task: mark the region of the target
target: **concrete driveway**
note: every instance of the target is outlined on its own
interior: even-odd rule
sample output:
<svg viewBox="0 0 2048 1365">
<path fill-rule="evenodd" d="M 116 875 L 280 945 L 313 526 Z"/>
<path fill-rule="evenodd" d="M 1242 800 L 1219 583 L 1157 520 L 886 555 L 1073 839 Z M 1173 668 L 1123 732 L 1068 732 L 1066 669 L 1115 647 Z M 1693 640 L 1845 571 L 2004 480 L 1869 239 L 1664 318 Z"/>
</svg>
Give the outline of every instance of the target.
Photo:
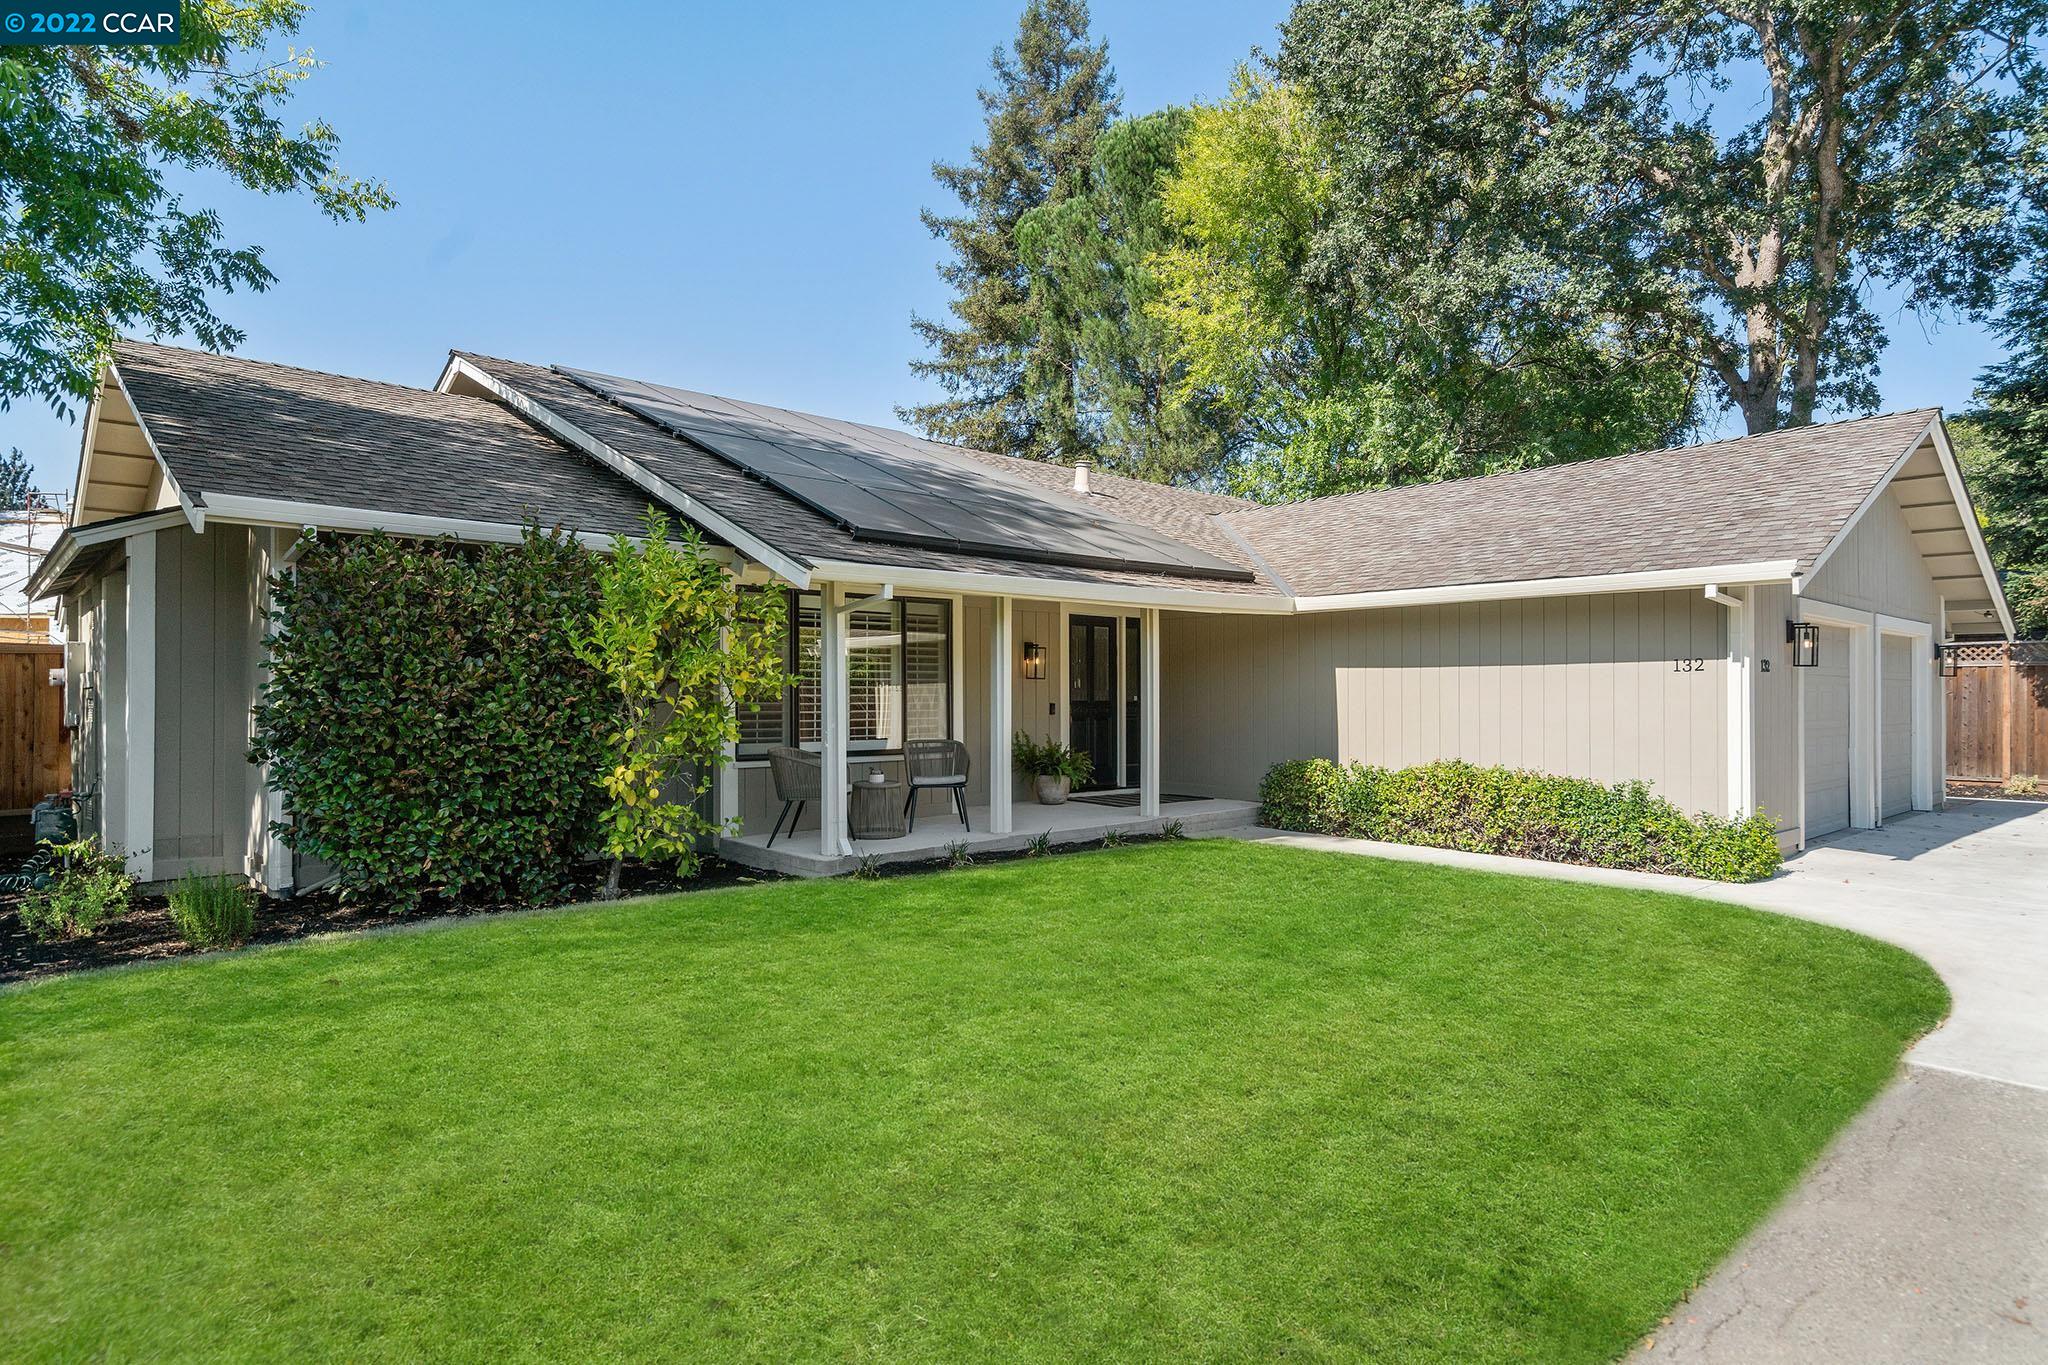
<svg viewBox="0 0 2048 1365">
<path fill-rule="evenodd" d="M 1956 801 L 1946 811 L 1895 819 L 1880 831 L 1856 831 L 1818 843 L 1768 883 L 1744 887 L 1256 830 L 1237 836 L 1376 855 L 1706 895 L 1846 927 L 1912 950 L 1938 970 L 1954 997 L 1950 1019 L 1909 1051 L 1901 1078 L 1850 1124 L 1788 1200 L 1630 1358 L 1637 1362 L 1854 1362 L 1859 1365 L 2048 1361 L 2048 807 L 2003 801 Z"/>
</svg>

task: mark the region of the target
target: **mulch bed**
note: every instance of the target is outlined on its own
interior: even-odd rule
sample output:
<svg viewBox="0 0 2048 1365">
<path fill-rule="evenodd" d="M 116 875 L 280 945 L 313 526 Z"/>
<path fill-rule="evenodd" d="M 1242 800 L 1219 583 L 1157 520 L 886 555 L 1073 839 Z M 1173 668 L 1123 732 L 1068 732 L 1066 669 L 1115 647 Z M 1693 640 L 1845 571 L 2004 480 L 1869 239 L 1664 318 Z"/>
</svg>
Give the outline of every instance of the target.
<svg viewBox="0 0 2048 1365">
<path fill-rule="evenodd" d="M 1946 785 L 1946 794 L 1951 797 L 1968 798 L 1986 798 L 2027 801 L 2048 804 L 2048 790 L 2029 796 L 2019 796 L 2006 792 L 2000 782 L 1978 782 L 1950 779 Z"/>
<path fill-rule="evenodd" d="M 74 971 L 183 956 L 198 951 L 180 940 L 170 918 L 165 897 L 138 897 L 129 913 L 102 924 L 92 937 L 39 943 L 25 930 L 18 912 L 18 896 L 0 897 L 0 984 Z M 410 915 L 393 914 L 358 904 L 345 904 L 332 892 L 318 892 L 282 899 L 265 896 L 257 902 L 251 944 L 277 943 L 315 935 L 437 919 L 466 918 L 534 908 L 523 904 L 460 904 Z M 666 869 L 628 865 L 622 874 L 621 894 L 638 895 L 705 890 L 741 884 L 781 880 L 778 874 L 762 872 L 715 858 L 705 858 L 696 877 L 680 881 Z M 606 866 L 595 862 L 578 869 L 557 905 L 597 900 Z"/>
</svg>

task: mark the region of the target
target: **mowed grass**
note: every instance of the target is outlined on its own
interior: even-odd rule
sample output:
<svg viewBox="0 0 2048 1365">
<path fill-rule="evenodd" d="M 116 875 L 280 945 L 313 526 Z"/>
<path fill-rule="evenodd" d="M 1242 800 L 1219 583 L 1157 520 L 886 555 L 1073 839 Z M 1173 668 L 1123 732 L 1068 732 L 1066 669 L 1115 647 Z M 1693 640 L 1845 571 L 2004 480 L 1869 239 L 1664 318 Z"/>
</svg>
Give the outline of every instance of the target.
<svg viewBox="0 0 2048 1365">
<path fill-rule="evenodd" d="M 1140 847 L 900 880 L 768 886 L 284 948 L 62 980 L 0 997 L 0 1358 L 174 1358 L 1103 1360 L 1367 1357 L 1403 1361 L 1598 1361 L 1626 1350 L 1766 1212 L 1947 1006 L 1933 973 L 1906 953 L 1843 932 L 1695 900 L 1207 840 Z"/>
</svg>

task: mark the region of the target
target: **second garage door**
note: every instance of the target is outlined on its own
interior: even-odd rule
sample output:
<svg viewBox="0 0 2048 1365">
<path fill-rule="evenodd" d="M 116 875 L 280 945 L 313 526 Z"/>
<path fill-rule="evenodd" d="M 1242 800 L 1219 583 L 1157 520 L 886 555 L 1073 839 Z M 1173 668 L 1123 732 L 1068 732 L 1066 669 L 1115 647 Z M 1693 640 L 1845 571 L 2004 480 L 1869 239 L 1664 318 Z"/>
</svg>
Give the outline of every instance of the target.
<svg viewBox="0 0 2048 1365">
<path fill-rule="evenodd" d="M 1912 809 L 1912 697 L 1914 642 L 1906 637 L 1886 635 L 1881 641 L 1881 810 L 1884 817 L 1907 813 Z"/>
<path fill-rule="evenodd" d="M 1820 627 L 1817 666 L 1803 670 L 1804 715 L 1805 831 L 1808 839 L 1844 829 L 1850 824 L 1850 693 L 1852 632 L 1844 628 Z"/>
</svg>

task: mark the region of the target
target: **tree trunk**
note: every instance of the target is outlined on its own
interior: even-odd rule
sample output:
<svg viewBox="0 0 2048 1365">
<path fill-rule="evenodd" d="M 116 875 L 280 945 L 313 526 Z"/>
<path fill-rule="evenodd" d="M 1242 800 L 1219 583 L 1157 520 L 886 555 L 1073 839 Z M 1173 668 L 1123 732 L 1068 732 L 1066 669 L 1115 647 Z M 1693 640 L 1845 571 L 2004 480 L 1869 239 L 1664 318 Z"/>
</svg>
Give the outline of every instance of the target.
<svg viewBox="0 0 2048 1365">
<path fill-rule="evenodd" d="M 615 856 L 610 860 L 601 896 L 604 901 L 619 899 L 622 868 L 622 859 Z"/>
</svg>

